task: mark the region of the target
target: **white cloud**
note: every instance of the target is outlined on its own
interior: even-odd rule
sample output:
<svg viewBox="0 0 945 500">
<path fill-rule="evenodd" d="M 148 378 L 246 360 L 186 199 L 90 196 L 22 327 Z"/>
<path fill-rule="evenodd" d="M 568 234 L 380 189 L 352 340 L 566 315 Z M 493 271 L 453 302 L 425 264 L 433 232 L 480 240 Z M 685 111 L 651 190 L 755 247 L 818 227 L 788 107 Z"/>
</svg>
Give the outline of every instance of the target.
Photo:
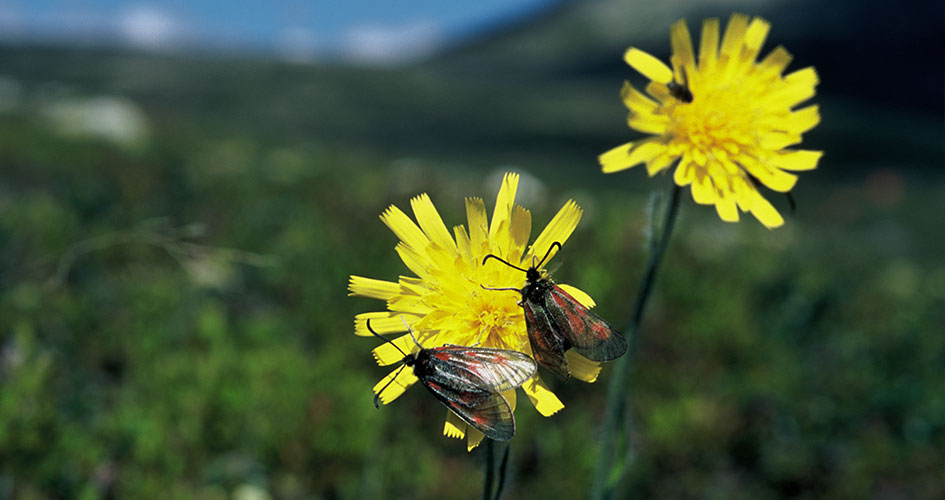
<svg viewBox="0 0 945 500">
<path fill-rule="evenodd" d="M 427 20 L 414 20 L 403 24 L 393 25 L 365 24 L 354 27 L 343 37 L 342 56 L 357 62 L 372 64 L 396 64 L 419 58 L 432 52 L 441 44 L 441 30 L 434 22 Z"/>
<path fill-rule="evenodd" d="M 163 48 L 174 44 L 179 41 L 184 32 L 181 22 L 165 11 L 151 5 L 136 5 L 126 10 L 119 15 L 118 22 L 119 33 L 131 44 L 149 48 Z"/>
</svg>

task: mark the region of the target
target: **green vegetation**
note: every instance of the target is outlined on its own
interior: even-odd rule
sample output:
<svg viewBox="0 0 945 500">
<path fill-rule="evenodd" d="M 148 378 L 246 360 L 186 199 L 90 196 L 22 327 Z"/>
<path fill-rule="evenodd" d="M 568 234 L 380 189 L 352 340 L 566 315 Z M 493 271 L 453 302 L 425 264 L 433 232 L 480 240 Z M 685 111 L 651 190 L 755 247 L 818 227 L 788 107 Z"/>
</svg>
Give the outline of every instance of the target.
<svg viewBox="0 0 945 500">
<path fill-rule="evenodd" d="M 466 453 L 464 442 L 441 437 L 444 409 L 419 387 L 380 410 L 373 409 L 371 387 L 385 372 L 369 355 L 377 340 L 352 336 L 354 314 L 382 308 L 379 302 L 345 296 L 349 273 L 388 279 L 408 273 L 392 250 L 396 239 L 376 218 L 389 203 L 406 209 L 413 195 L 428 191 L 448 224 L 464 223 L 463 196 L 483 196 L 490 207 L 501 172 L 511 163 L 537 179 L 528 205 L 539 228 L 568 197 L 585 207 L 585 218 L 560 255 L 555 277 L 589 291 L 603 315 L 622 325 L 645 261 L 648 190 L 668 186 L 669 177 L 647 182 L 642 169 L 604 178 L 594 157 L 623 138 L 617 81 L 601 94 L 597 82 L 552 82 L 527 94 L 531 82 L 472 81 L 468 87 L 436 73 L 296 67 L 261 61 L 197 61 L 134 55 L 4 49 L 0 71 L 22 87 L 19 102 L 0 114 L 0 498 L 224 498 L 261 489 L 278 498 L 476 498 L 482 475 L 481 452 Z M 826 155 L 819 170 L 802 178 L 795 193 L 800 208 L 781 230 L 768 231 L 749 218 L 733 226 L 686 199 L 639 338 L 633 340 L 630 474 L 619 490 L 634 498 L 944 497 L 945 399 L 941 386 L 945 357 L 945 242 L 941 238 L 945 178 L 922 170 L 839 165 L 848 175 L 833 177 L 829 137 L 821 137 Z M 506 498 L 582 498 L 593 470 L 606 385 L 571 382 L 552 387 L 567 407 L 549 419 L 520 404 Z M 121 144 L 95 135 L 65 135 L 43 111 L 48 102 L 114 94 L 129 98 L 148 117 L 146 138 Z M 522 96 L 512 111 L 501 103 Z M 787 201 L 771 198 L 786 213 Z"/>
</svg>

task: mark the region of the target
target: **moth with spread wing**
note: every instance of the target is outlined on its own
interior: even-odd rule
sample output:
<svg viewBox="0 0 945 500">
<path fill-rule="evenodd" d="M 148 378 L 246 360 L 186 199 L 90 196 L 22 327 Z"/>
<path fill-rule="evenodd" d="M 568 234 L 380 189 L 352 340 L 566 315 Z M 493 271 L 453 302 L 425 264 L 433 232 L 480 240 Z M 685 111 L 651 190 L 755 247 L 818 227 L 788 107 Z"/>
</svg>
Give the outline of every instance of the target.
<svg viewBox="0 0 945 500">
<path fill-rule="evenodd" d="M 415 375 L 424 386 L 442 403 L 468 424 L 480 431 L 488 438 L 498 441 L 509 441 L 515 433 L 515 422 L 511 406 L 501 392 L 518 387 L 535 375 L 537 368 L 534 360 L 526 354 L 516 351 L 492 348 L 469 347 L 449 344 L 428 349 L 423 347 L 414 339 L 420 350 L 414 354 L 407 354 L 396 345 L 373 330 L 368 319 L 367 329 L 374 335 L 391 344 L 404 355 L 402 366 L 397 370 L 397 374 L 406 367 L 412 367 Z M 375 394 L 374 405 L 379 408 L 380 394 L 397 378 L 395 376 Z M 408 333 L 414 337 L 408 326 Z"/>
<path fill-rule="evenodd" d="M 526 273 L 526 282 L 524 288 L 484 288 L 490 290 L 513 290 L 521 293 L 527 331 L 533 355 L 538 364 L 564 379 L 569 378 L 570 372 L 565 352 L 571 348 L 592 361 L 609 361 L 619 358 L 627 351 L 626 339 L 605 321 L 574 298 L 538 270 L 555 248 L 561 249 L 560 242 L 553 242 L 542 260 L 527 269 L 523 269 L 510 263 L 495 255 L 487 255 L 483 261 L 483 265 L 491 258 Z"/>
</svg>

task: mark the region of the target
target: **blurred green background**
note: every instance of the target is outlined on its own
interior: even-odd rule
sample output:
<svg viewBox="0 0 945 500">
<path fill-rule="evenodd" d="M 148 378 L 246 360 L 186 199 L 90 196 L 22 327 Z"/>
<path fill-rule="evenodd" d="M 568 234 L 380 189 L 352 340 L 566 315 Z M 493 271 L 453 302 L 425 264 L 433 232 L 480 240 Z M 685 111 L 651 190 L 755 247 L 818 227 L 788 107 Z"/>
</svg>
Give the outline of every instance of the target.
<svg viewBox="0 0 945 500">
<path fill-rule="evenodd" d="M 369 351 L 378 341 L 352 335 L 354 314 L 383 308 L 379 301 L 346 297 L 349 274 L 392 280 L 408 272 L 392 251 L 396 240 L 377 217 L 391 203 L 407 210 L 412 195 L 429 192 L 448 225 L 464 224 L 464 196 L 481 196 L 491 208 L 503 171 L 522 172 L 519 202 L 531 209 L 537 232 L 569 197 L 586 209 L 584 219 L 564 249 L 555 278 L 588 291 L 615 326 L 626 322 L 645 260 L 652 191 L 666 191 L 670 177 L 648 179 L 642 169 L 604 177 L 595 156 L 631 138 L 617 94 L 623 79 L 642 83 L 619 59 L 625 46 L 634 44 L 666 59 L 669 22 L 685 16 L 694 32 L 703 15 L 728 16 L 731 7 L 630 5 L 588 1 L 563 3 L 457 44 L 411 64 L 389 67 L 289 63 L 262 56 L 189 54 L 9 43 L 0 46 L 0 498 L 478 498 L 482 474 L 481 449 L 467 454 L 464 443 L 441 436 L 444 408 L 419 387 L 379 411 L 373 408 L 371 388 L 388 370 L 375 365 Z M 758 12 L 775 24 L 765 52 L 782 43 L 797 56 L 792 70 L 814 64 L 821 75 L 822 124 L 805 137 L 805 147 L 827 151 L 817 171 L 801 174 L 793 216 L 782 196 L 769 197 L 788 219 L 785 227 L 769 232 L 749 216 L 729 225 L 687 197 L 639 337 L 633 339 L 629 471 L 617 494 L 632 498 L 945 498 L 945 258 L 945 176 L 941 5 L 930 1 L 905 8 L 870 2 L 833 4 L 815 12 L 772 2 Z M 589 491 L 609 370 L 596 385 L 549 380 L 567 408 L 549 419 L 520 404 L 505 498 L 582 498 Z M 621 27 L 588 24 L 607 18 Z"/>
</svg>

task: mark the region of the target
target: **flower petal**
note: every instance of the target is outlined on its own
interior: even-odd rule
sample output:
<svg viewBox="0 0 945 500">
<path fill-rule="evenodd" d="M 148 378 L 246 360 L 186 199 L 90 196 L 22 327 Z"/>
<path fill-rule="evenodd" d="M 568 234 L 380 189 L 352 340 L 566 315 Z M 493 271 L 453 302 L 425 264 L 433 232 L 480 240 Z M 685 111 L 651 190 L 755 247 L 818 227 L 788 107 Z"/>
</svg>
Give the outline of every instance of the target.
<svg viewBox="0 0 945 500">
<path fill-rule="evenodd" d="M 670 30 L 670 40 L 673 54 L 672 58 L 675 71 L 675 80 L 681 82 L 695 71 L 695 62 L 691 36 L 685 20 L 681 19 L 671 25 Z M 685 71 L 686 77 L 683 77 L 683 68 Z"/>
<path fill-rule="evenodd" d="M 373 391 L 376 395 L 382 389 L 385 389 L 379 395 L 380 402 L 385 405 L 396 399 L 401 395 L 412 385 L 418 381 L 412 370 L 402 365 L 401 367 L 391 372 L 380 381 L 373 387 Z"/>
<path fill-rule="evenodd" d="M 751 22 L 746 31 L 744 42 L 745 50 L 742 56 L 745 61 L 754 62 L 770 30 L 770 23 L 760 18 L 756 17 Z"/>
<path fill-rule="evenodd" d="M 352 275 L 349 278 L 349 296 L 358 296 L 385 300 L 389 300 L 400 293 L 400 285 L 397 283 Z"/>
<path fill-rule="evenodd" d="M 474 253 L 478 253 L 487 240 L 488 236 L 488 225 L 485 205 L 482 199 L 477 197 L 466 198 L 465 201 L 468 223 L 468 227 L 471 245 Z"/>
<path fill-rule="evenodd" d="M 570 295 L 576 300 L 587 308 L 591 308 L 595 307 L 596 303 L 588 294 L 581 290 L 577 288 L 567 284 L 558 284 L 558 286 Z"/>
<path fill-rule="evenodd" d="M 703 21 L 701 36 L 699 56 L 699 67 L 700 71 L 705 71 L 712 65 L 714 65 L 718 57 L 719 31 L 720 22 L 718 18 L 711 18 Z"/>
<path fill-rule="evenodd" d="M 629 156 L 630 151 L 634 148 L 636 143 L 632 142 L 611 149 L 600 155 L 598 159 L 604 173 L 611 173 L 623 170 L 635 166 L 629 164 L 627 160 Z"/>
<path fill-rule="evenodd" d="M 468 424 L 464 421 L 451 410 L 447 410 L 447 414 L 444 426 L 443 434 L 448 437 L 460 439 L 465 437 L 466 431 Z"/>
<path fill-rule="evenodd" d="M 390 342 L 382 344 L 378 347 L 374 348 L 372 352 L 378 364 L 384 366 L 400 362 L 404 359 L 405 355 L 415 352 L 419 350 L 413 338 L 408 334 L 400 337 Z"/>
<path fill-rule="evenodd" d="M 396 206 L 391 205 L 380 217 L 384 224 L 388 226 L 402 242 L 416 251 L 423 251 L 429 243 L 429 239 L 413 221 Z"/>
<path fill-rule="evenodd" d="M 592 383 L 596 381 L 603 365 L 599 362 L 593 361 L 581 355 L 574 351 L 567 351 L 566 356 L 569 368 L 572 376 L 580 380 L 588 383 Z"/>
<path fill-rule="evenodd" d="M 433 243 L 443 249 L 456 251 L 456 246 L 447 228 L 442 219 L 428 195 L 424 193 L 412 199 L 411 204 L 416 219 L 423 231 Z"/>
<path fill-rule="evenodd" d="M 786 170 L 793 171 L 813 170 L 824 153 L 820 151 L 798 150 L 796 151 L 783 151 L 779 154 L 773 156 L 770 161 L 773 166 Z"/>
<path fill-rule="evenodd" d="M 670 123 L 669 118 L 662 114 L 651 114 L 635 113 L 628 117 L 627 123 L 629 127 L 641 132 L 658 135 L 666 133 Z M 667 90 L 664 95 L 669 95 Z"/>
<path fill-rule="evenodd" d="M 508 251 L 508 258 L 512 260 L 520 259 L 524 252 L 530 236 L 531 222 L 531 215 L 529 211 L 516 204 L 513 209 L 509 230 L 509 234 L 511 242 L 511 247 Z"/>
<path fill-rule="evenodd" d="M 484 434 L 480 431 L 468 425 L 467 430 L 467 451 L 471 451 L 479 445 L 484 438 Z"/>
<path fill-rule="evenodd" d="M 740 160 L 741 166 L 764 185 L 774 191 L 781 192 L 788 192 L 793 188 L 797 180 L 797 176 L 771 166 L 760 163 L 753 159 L 745 157 Z"/>
<path fill-rule="evenodd" d="M 673 74 L 670 68 L 658 59 L 648 53 L 632 47 L 626 51 L 624 58 L 626 63 L 651 80 L 657 82 L 664 83 L 669 83 L 673 78 Z"/>
<path fill-rule="evenodd" d="M 721 57 L 725 58 L 734 59 L 738 54 L 743 43 L 748 24 L 749 16 L 738 13 L 733 13 L 730 18 L 723 36 L 721 48 Z"/>
<path fill-rule="evenodd" d="M 524 383 L 522 387 L 540 414 L 547 417 L 561 410 L 565 407 L 558 398 L 547 387 L 539 378 L 536 377 Z"/>
<path fill-rule="evenodd" d="M 764 225 L 771 230 L 784 224 L 784 219 L 778 212 L 761 194 L 756 192 L 751 209 L 751 213 Z"/>
<path fill-rule="evenodd" d="M 574 230 L 579 222 L 583 213 L 580 207 L 572 200 L 568 200 L 535 240 L 525 257 L 533 257 L 540 258 L 545 255 L 552 244 L 557 242 L 563 246 Z M 549 261 L 558 250 L 554 250 L 548 259 Z"/>
<path fill-rule="evenodd" d="M 405 332 L 403 322 L 400 318 L 402 313 L 391 311 L 384 311 L 380 312 L 376 312 L 360 313 L 355 316 L 355 335 L 362 336 L 373 336 L 366 326 L 366 320 L 371 319 L 371 328 L 379 334 L 396 333 Z"/>
<path fill-rule="evenodd" d="M 620 95 L 623 102 L 630 111 L 638 113 L 643 112 L 647 112 L 651 113 L 657 110 L 659 104 L 648 97 L 644 94 L 636 90 L 632 85 L 625 81 L 621 89 Z"/>
<path fill-rule="evenodd" d="M 716 210 L 719 216 L 723 221 L 730 222 L 737 222 L 739 219 L 739 214 L 736 205 L 734 193 L 726 193 L 726 196 L 720 196 L 715 203 Z"/>
<path fill-rule="evenodd" d="M 498 193 L 492 219 L 489 228 L 489 239 L 494 240 L 499 232 L 501 226 L 509 224 L 516 194 L 519 179 L 519 175 L 514 173 L 506 173 L 503 179 L 502 184 Z"/>
<path fill-rule="evenodd" d="M 799 134 L 808 131 L 816 126 L 820 122 L 819 107 L 816 105 L 812 105 L 793 112 L 779 125 L 789 132 Z"/>
</svg>

